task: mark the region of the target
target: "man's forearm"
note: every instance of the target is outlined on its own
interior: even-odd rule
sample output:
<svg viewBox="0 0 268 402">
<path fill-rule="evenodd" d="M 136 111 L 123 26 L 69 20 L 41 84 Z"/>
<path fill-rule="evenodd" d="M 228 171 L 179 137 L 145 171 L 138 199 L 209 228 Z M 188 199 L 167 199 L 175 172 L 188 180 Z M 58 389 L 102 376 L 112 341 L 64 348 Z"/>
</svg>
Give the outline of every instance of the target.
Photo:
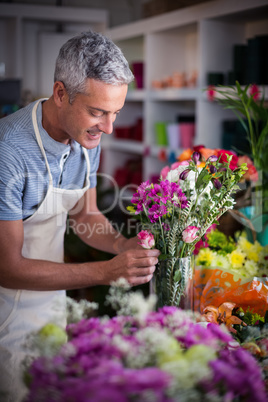
<svg viewBox="0 0 268 402">
<path fill-rule="evenodd" d="M 43 291 L 70 289 L 75 289 L 103 284 L 106 284 L 104 275 L 108 268 L 107 261 L 84 263 L 76 263 L 72 264 L 66 263 L 57 263 L 44 260 L 30 259 L 22 257 L 16 266 L 10 263 L 9 270 L 1 269 L 1 276 L 0 285 L 7 288 L 14 289 L 19 289 Z"/>
<path fill-rule="evenodd" d="M 120 229 L 118 230 L 115 229 L 104 215 L 100 213 L 88 214 L 83 221 L 77 221 L 71 218 L 69 220 L 69 228 L 71 228 L 77 236 L 87 244 L 94 248 L 114 254 L 117 254 L 121 252 L 125 251 L 124 245 L 126 244 L 127 239 L 120 233 Z"/>
</svg>

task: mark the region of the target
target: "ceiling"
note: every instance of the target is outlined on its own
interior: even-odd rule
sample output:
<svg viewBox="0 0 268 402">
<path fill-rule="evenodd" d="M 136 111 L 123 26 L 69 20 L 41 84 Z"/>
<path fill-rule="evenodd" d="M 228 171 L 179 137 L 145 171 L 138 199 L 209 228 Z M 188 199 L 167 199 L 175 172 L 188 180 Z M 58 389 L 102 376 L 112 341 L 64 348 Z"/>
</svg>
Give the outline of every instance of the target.
<svg viewBox="0 0 268 402">
<path fill-rule="evenodd" d="M 120 25 L 141 19 L 143 18 L 143 4 L 149 1 L 147 0 L 13 0 L 0 0 L 0 3 L 27 4 L 40 5 L 44 5 L 64 7 L 83 7 L 104 9 L 108 10 L 109 16 L 109 27 Z"/>
</svg>

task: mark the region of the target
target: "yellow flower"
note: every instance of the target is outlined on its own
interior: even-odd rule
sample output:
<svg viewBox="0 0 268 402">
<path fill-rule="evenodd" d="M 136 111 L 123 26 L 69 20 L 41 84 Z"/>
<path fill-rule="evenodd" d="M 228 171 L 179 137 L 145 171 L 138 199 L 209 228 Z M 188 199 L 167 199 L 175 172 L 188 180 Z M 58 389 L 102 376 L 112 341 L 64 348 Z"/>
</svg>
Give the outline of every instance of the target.
<svg viewBox="0 0 268 402">
<path fill-rule="evenodd" d="M 240 268 L 244 262 L 245 260 L 246 255 L 245 254 L 242 250 L 238 249 L 234 250 L 229 254 L 229 260 L 232 267 L 233 268 Z"/>
<path fill-rule="evenodd" d="M 253 245 L 253 244 L 246 239 L 247 238 L 241 237 L 238 240 L 237 244 L 241 249 L 243 251 L 247 254 Z"/>
<path fill-rule="evenodd" d="M 262 251 L 263 247 L 261 246 L 259 242 L 255 241 L 254 243 L 248 251 L 247 254 L 249 260 L 252 260 L 257 263 L 260 259 L 260 255 Z"/>
<path fill-rule="evenodd" d="M 257 253 L 260 253 L 262 251 L 263 247 L 258 241 L 255 241 L 254 244 L 254 248 L 255 248 Z"/>
<path fill-rule="evenodd" d="M 258 262 L 259 260 L 259 255 L 253 247 L 248 253 L 247 256 L 248 254 L 248 259 L 254 261 L 254 262 Z"/>
<path fill-rule="evenodd" d="M 260 253 L 259 258 L 259 263 L 262 264 L 268 268 L 268 245 L 267 245 L 263 247 Z"/>
<path fill-rule="evenodd" d="M 200 250 L 198 255 L 196 259 L 196 265 L 199 265 L 210 266 L 214 258 L 214 254 L 209 248 L 205 248 Z"/>
</svg>

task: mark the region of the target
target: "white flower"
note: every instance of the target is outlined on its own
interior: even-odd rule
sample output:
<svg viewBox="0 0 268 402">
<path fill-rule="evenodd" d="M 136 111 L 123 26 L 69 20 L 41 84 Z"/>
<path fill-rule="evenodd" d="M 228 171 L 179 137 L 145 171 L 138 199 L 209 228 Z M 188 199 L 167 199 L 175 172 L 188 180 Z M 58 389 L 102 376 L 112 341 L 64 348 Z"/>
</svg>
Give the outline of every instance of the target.
<svg viewBox="0 0 268 402">
<path fill-rule="evenodd" d="M 219 267 L 225 269 L 229 269 L 230 267 L 230 263 L 227 257 L 216 253 L 213 253 L 214 257 L 211 263 L 211 266 L 214 267 Z"/>
<path fill-rule="evenodd" d="M 176 184 L 179 180 L 179 176 L 181 172 L 185 170 L 186 167 L 184 166 L 180 166 L 179 168 L 171 170 L 168 173 L 166 179 L 170 181 L 171 182 L 176 182 Z"/>
<path fill-rule="evenodd" d="M 93 310 L 97 310 L 98 308 L 98 304 L 94 302 L 90 302 L 85 299 L 82 299 L 78 302 L 72 298 L 68 297 L 67 297 L 66 301 L 67 305 L 67 322 L 70 323 L 75 323 L 83 319 L 83 318 L 87 318 L 92 315 Z"/>
<path fill-rule="evenodd" d="M 245 270 L 248 275 L 249 276 L 254 277 L 252 276 L 257 276 L 258 272 L 258 267 L 257 263 L 256 263 L 252 260 L 247 260 L 244 265 Z"/>
<path fill-rule="evenodd" d="M 154 294 L 150 294 L 146 299 L 141 292 L 133 292 L 129 294 L 129 307 L 131 311 L 139 320 L 143 320 L 148 313 L 154 311 L 156 306 L 157 298 L 158 297 Z"/>
</svg>

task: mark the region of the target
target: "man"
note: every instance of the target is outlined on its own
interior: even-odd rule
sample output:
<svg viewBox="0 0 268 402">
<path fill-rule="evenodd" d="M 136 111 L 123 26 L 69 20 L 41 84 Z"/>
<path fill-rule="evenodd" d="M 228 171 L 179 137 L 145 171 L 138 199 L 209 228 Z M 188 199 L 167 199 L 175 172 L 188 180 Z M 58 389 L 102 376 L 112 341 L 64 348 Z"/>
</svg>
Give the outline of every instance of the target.
<svg viewBox="0 0 268 402">
<path fill-rule="evenodd" d="M 56 62 L 53 95 L 47 100 L 39 100 L 0 121 L 0 253 L 0 390 L 6 402 L 22 401 L 25 390 L 20 381 L 21 369 L 20 364 L 25 356 L 24 344 L 27 333 L 37 330 L 51 320 L 65 326 L 65 290 L 110 283 L 120 277 L 125 277 L 131 285 L 143 284 L 151 280 L 157 261 L 158 251 L 140 249 L 135 238 L 128 240 L 114 230 L 97 208 L 96 197 L 96 172 L 98 168 L 101 136 L 112 134 L 114 121 L 124 104 L 128 86 L 133 77 L 127 62 L 118 47 L 102 35 L 88 31 L 68 41 L 61 49 Z M 109 261 L 69 264 L 63 263 L 63 243 L 67 213 L 71 215 L 73 228 L 83 223 L 84 227 L 97 228 L 101 225 L 109 230 L 89 236 L 84 232 L 78 236 L 89 245 L 117 255 Z"/>
</svg>

